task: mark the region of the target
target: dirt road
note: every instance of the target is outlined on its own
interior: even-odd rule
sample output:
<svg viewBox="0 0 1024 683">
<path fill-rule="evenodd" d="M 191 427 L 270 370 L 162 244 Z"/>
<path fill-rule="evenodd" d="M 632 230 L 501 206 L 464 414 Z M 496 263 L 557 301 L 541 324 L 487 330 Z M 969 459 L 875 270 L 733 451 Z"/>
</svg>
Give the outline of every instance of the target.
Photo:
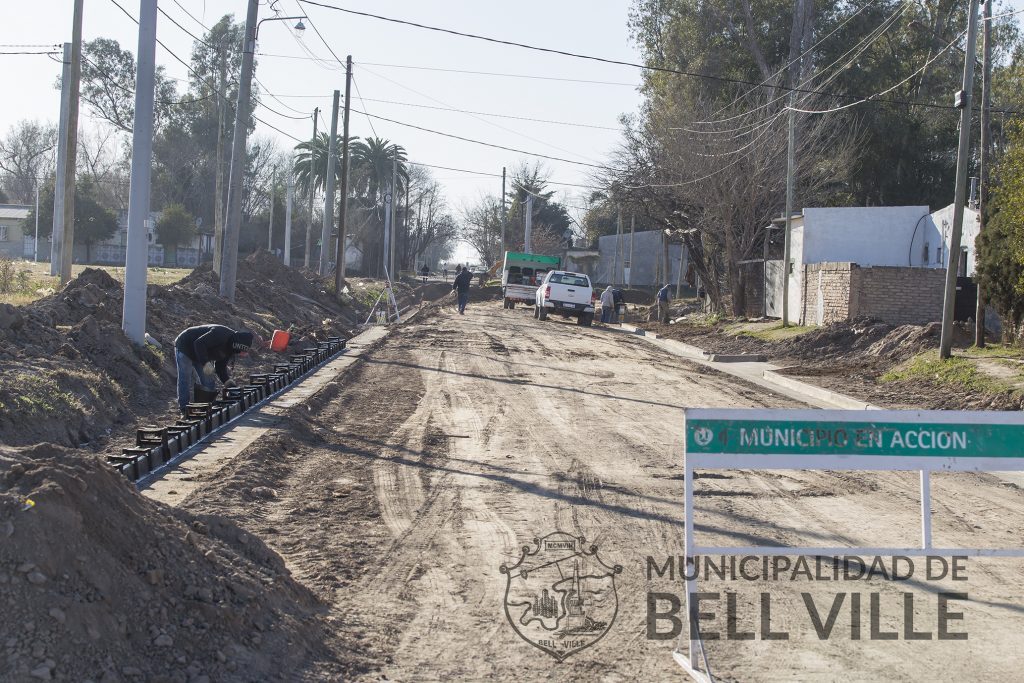
<svg viewBox="0 0 1024 683">
<path fill-rule="evenodd" d="M 400 327 L 341 379 L 329 386 L 182 503 L 183 508 L 230 517 L 280 553 L 295 577 L 321 599 L 340 654 L 356 647 L 366 658 L 361 665 L 367 680 L 683 680 L 671 656 L 676 640 L 651 639 L 647 632 L 649 592 L 683 594 L 681 581 L 648 574 L 648 556 L 660 566 L 682 553 L 682 409 L 689 406 L 800 407 L 793 402 L 664 353 L 633 336 L 532 318 L 527 311 L 473 303 L 464 317 L 447 307 Z M 738 631 L 761 631 L 760 594 L 771 593 L 771 628 L 790 631 L 790 640 L 726 639 L 726 601 L 703 603 L 723 637 L 708 644 L 712 666 L 720 680 L 898 679 L 964 680 L 984 673 L 999 680 L 1019 676 L 1024 614 L 1020 561 L 969 561 L 966 582 L 903 582 L 713 581 L 702 589 L 737 593 Z M 707 474 L 699 479 L 699 540 L 724 544 L 759 540 L 833 544 L 914 542 L 918 506 L 913 476 L 784 472 L 766 475 L 738 472 Z M 506 581 L 529 580 L 516 567 L 523 546 L 558 531 L 596 546 L 600 563 L 586 552 L 558 566 L 563 582 L 581 569 L 610 568 L 588 602 L 608 633 L 561 662 L 525 641 L 509 623 L 526 616 L 522 602 L 505 607 Z M 1024 517 L 1024 494 L 992 477 L 938 478 L 933 487 L 936 537 L 948 544 L 1024 545 L 1018 522 Z M 914 594 L 915 630 L 936 632 L 937 592 L 968 590 L 973 602 L 951 604 L 949 611 L 967 614 L 948 629 L 971 634 L 968 641 L 905 641 L 903 592 Z M 830 640 L 817 639 L 801 593 L 812 595 L 824 617 L 837 593 L 861 592 L 864 638 L 851 639 L 849 610 L 843 611 Z M 869 639 L 871 600 L 879 602 L 878 630 L 900 632 L 895 642 Z M 327 661 L 311 661 L 295 678 L 324 678 L 337 669 Z"/>
</svg>

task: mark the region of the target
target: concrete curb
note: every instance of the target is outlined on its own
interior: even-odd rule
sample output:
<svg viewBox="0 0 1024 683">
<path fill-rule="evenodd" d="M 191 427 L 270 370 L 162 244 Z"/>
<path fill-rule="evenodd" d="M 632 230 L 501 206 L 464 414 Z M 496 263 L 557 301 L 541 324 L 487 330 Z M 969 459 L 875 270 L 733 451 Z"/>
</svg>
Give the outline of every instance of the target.
<svg viewBox="0 0 1024 683">
<path fill-rule="evenodd" d="M 872 404 L 858 400 L 840 393 L 794 379 L 770 370 L 766 370 L 761 374 L 764 379 L 777 385 L 801 392 L 827 402 L 832 403 L 843 409 L 856 410 L 880 410 L 881 408 Z"/>
<path fill-rule="evenodd" d="M 725 363 L 752 362 L 767 362 L 767 357 L 762 354 L 708 354 L 705 352 L 707 359 L 712 362 Z"/>
</svg>

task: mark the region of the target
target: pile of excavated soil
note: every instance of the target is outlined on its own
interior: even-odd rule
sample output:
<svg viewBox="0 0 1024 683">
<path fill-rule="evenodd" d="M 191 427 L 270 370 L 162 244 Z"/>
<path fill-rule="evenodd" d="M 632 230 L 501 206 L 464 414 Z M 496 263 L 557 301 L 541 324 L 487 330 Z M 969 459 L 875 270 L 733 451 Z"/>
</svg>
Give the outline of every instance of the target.
<svg viewBox="0 0 1024 683">
<path fill-rule="evenodd" d="M 5 370 L 0 376 L 0 443 L 19 446 L 48 441 L 62 445 L 102 447 L 120 429 L 128 433 L 142 420 L 171 419 L 175 409 L 175 365 L 172 341 L 182 329 L 196 324 L 217 323 L 269 337 L 275 329 L 291 329 L 293 350 L 332 336 L 350 336 L 364 312 L 354 300 L 340 305 L 314 278 L 286 266 L 264 250 L 240 261 L 234 305 L 219 298 L 217 276 L 207 267 L 198 269 L 176 284 L 148 287 L 147 331 L 163 348 L 132 345 L 121 331 L 123 287 L 104 270 L 88 268 L 59 292 L 23 307 L 0 307 L 0 362 Z M 237 361 L 235 372 L 241 376 L 267 369 L 283 357 L 268 351 Z"/>
<path fill-rule="evenodd" d="M 186 683 L 269 680 L 344 680 L 364 669 L 362 656 L 322 621 L 323 606 L 313 594 L 292 579 L 281 558 L 262 542 L 224 517 L 193 514 L 157 504 L 137 494 L 128 482 L 90 455 L 47 445 L 26 449 L 0 448 L 0 569 L 0 649 L 4 681 L 162 681 Z"/>
</svg>

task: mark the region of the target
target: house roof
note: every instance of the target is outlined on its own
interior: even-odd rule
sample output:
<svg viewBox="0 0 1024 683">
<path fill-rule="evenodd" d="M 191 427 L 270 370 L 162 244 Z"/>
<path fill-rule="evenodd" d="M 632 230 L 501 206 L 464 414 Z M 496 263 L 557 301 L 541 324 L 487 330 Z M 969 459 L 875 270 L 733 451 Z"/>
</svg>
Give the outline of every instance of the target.
<svg viewBox="0 0 1024 683">
<path fill-rule="evenodd" d="M 26 218 L 32 209 L 32 207 L 28 205 L 0 204 L 0 219 L 15 220 L 20 220 Z"/>
</svg>

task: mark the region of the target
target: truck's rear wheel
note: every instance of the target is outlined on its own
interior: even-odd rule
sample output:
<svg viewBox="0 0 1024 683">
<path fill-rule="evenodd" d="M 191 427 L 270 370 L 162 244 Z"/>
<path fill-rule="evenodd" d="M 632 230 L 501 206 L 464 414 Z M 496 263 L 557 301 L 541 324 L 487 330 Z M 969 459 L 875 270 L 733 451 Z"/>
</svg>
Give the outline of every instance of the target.
<svg viewBox="0 0 1024 683">
<path fill-rule="evenodd" d="M 538 307 L 538 319 L 542 321 L 546 320 L 548 313 L 546 308 L 542 305 Z"/>
<path fill-rule="evenodd" d="M 515 306 L 515 301 L 510 299 L 509 299 L 507 304 L 507 308 L 510 310 L 514 310 Z"/>
<path fill-rule="evenodd" d="M 591 327 L 593 320 L 593 314 L 583 314 L 579 317 L 578 322 L 579 324 L 586 327 Z"/>
</svg>

